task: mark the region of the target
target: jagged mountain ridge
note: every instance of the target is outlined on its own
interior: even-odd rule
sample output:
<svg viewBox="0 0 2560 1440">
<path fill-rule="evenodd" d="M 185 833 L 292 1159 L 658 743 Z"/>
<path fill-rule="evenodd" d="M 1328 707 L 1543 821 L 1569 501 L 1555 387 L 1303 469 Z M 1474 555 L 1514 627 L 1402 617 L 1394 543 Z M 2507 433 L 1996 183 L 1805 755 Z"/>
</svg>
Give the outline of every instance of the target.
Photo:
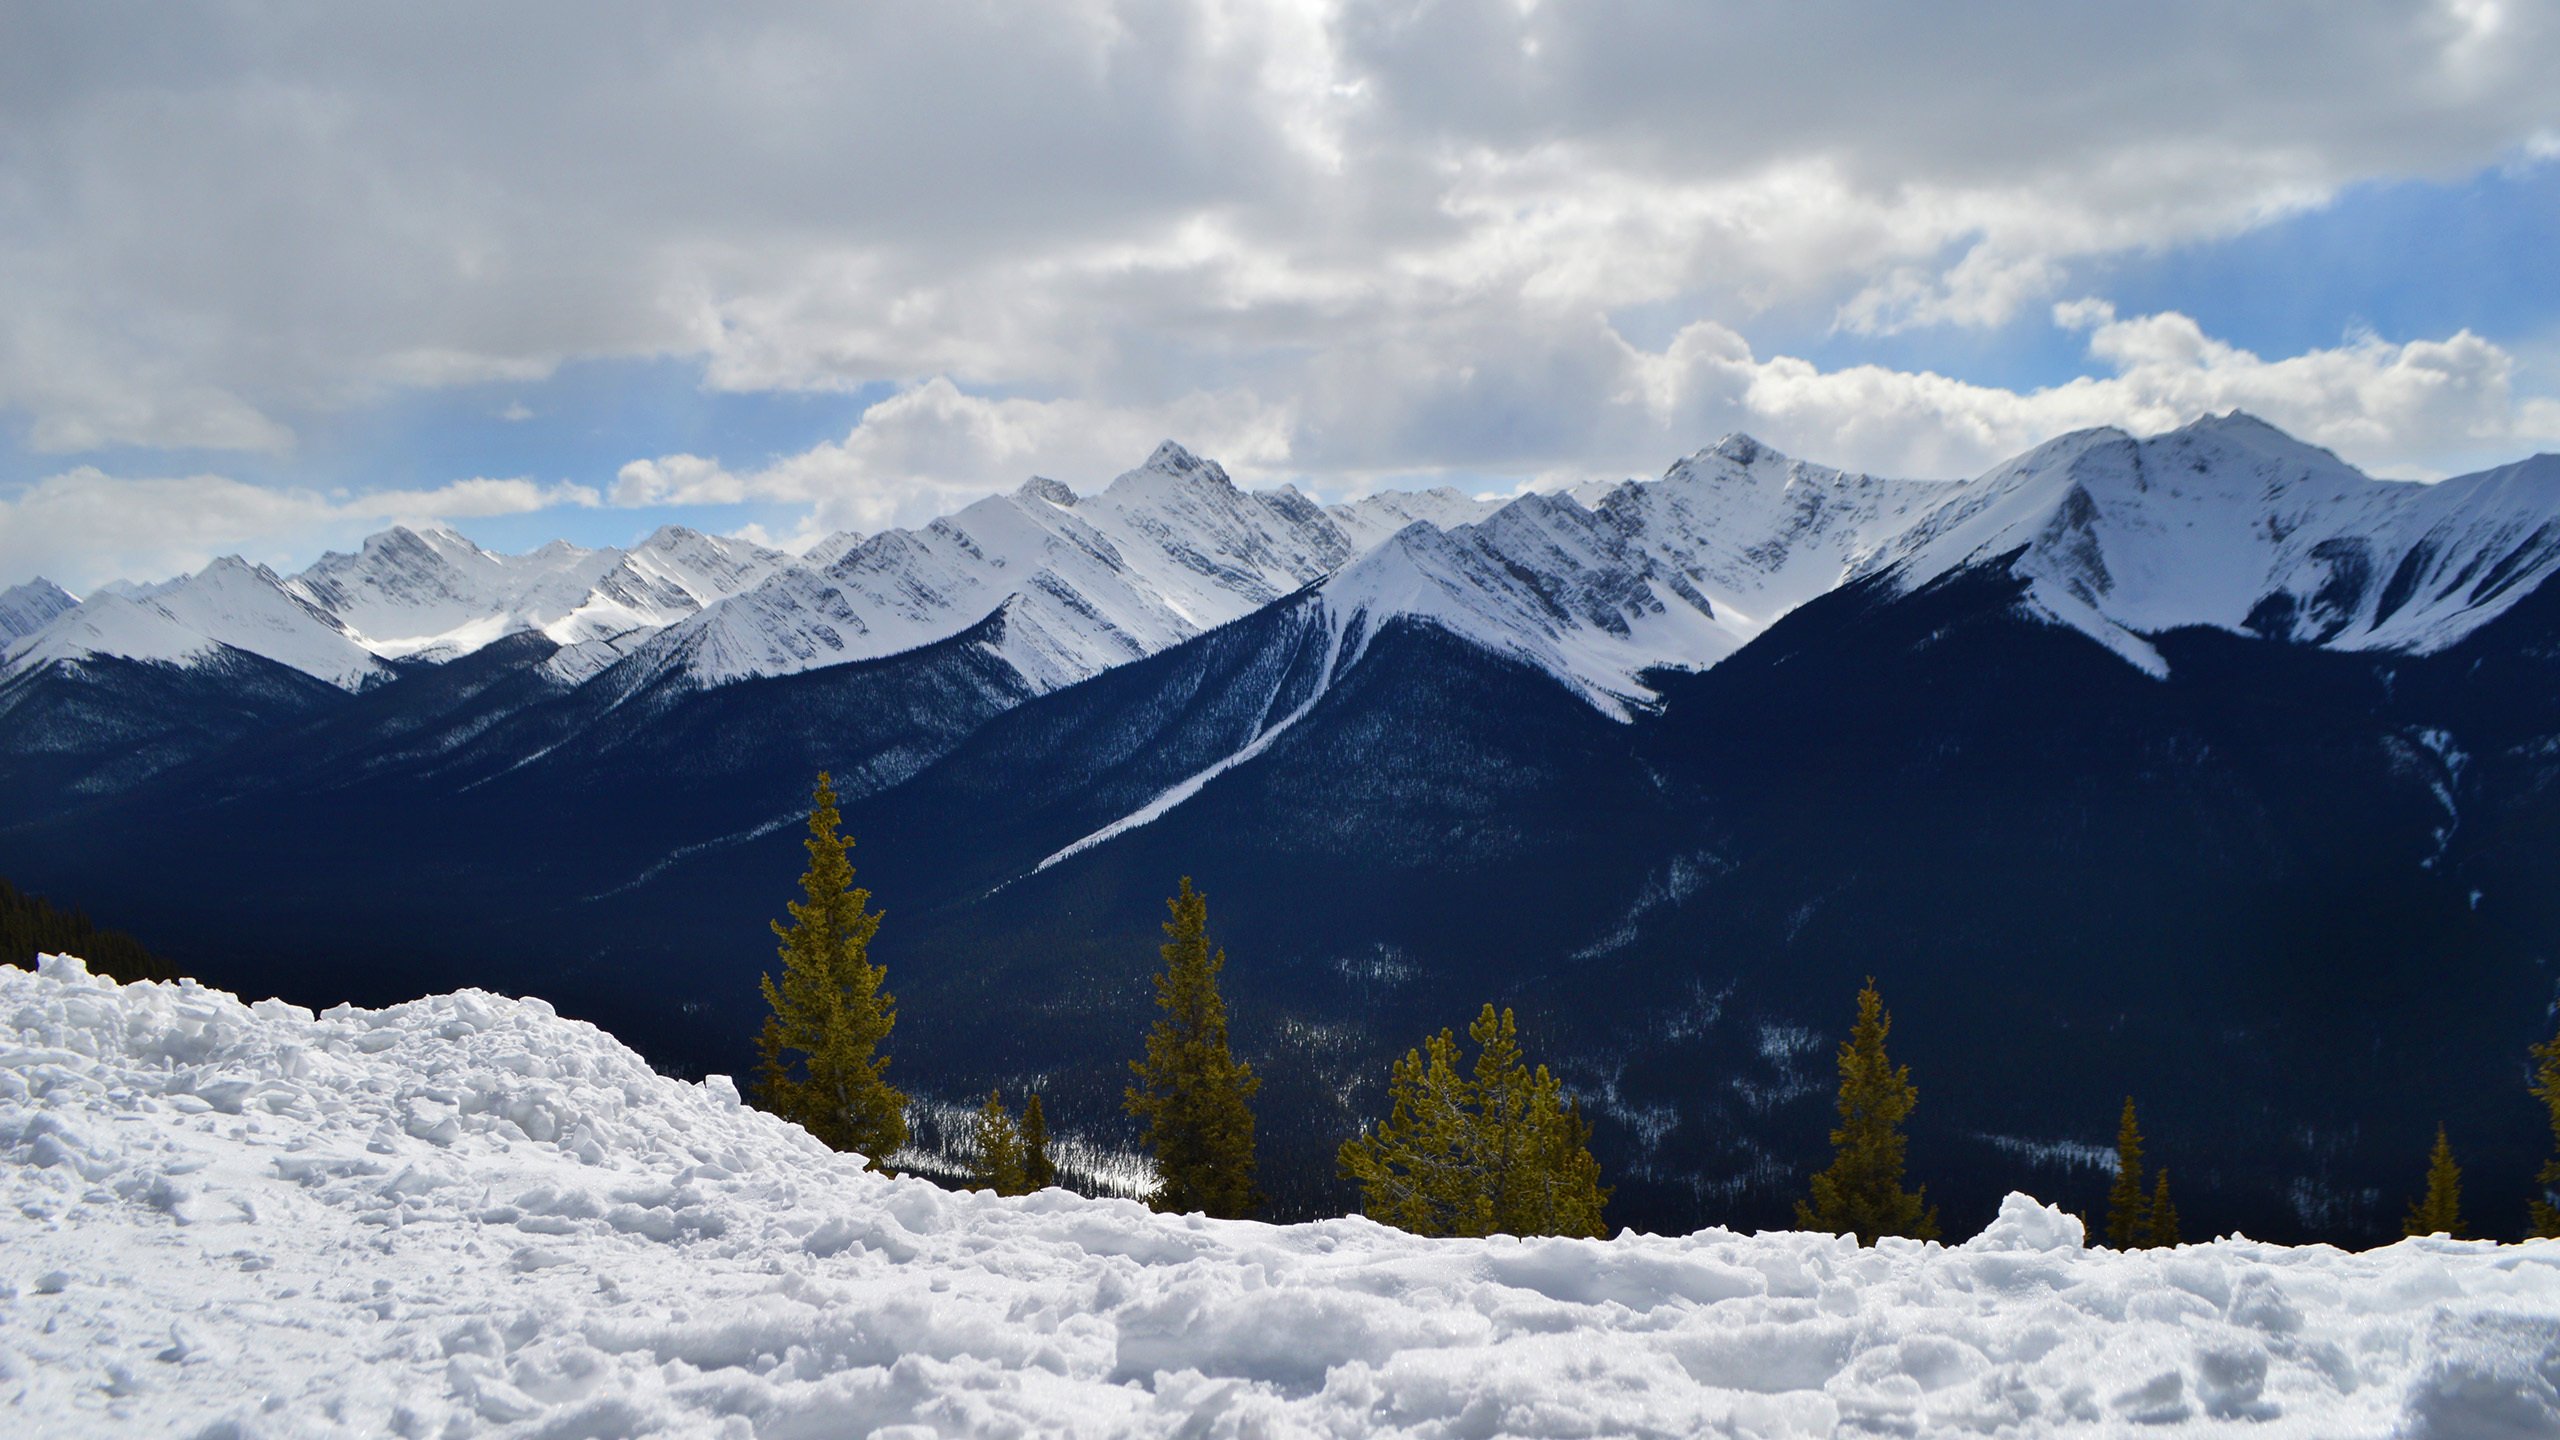
<svg viewBox="0 0 2560 1440">
<path fill-rule="evenodd" d="M 0 592 L 0 645 L 17 640 L 33 633 L 80 603 L 74 597 L 43 577 L 39 577 Z"/>
<path fill-rule="evenodd" d="M 2380 481 L 2237 413 L 2143 440 L 2106 428 L 2061 437 L 1967 482 L 1895 481 L 1808 465 L 1737 435 L 1673 464 L 1660 478 L 1494 502 L 1443 491 L 1387 492 L 1321 508 L 1290 488 L 1245 493 L 1219 467 L 1171 443 L 1091 498 L 1043 478 L 917 529 L 830 538 L 804 559 L 671 526 L 626 551 L 554 544 L 523 556 L 492 556 L 451 530 L 397 527 L 288 579 L 233 560 L 158 586 L 103 586 L 87 616 L 47 595 L 52 612 L 9 653 L 11 671 L 88 653 L 183 664 L 228 643 L 351 689 L 385 678 L 373 659 L 451 659 L 507 634 L 536 629 L 563 645 L 550 672 L 572 686 L 625 662 L 708 686 L 889 655 L 950 636 L 1007 606 L 1007 658 L 1035 690 L 1053 689 L 1158 650 L 1321 580 L 1345 613 L 1418 613 L 1490 647 L 1534 659 L 1606 710 L 1645 700 L 1644 670 L 1711 666 L 1791 609 L 1861 575 L 1892 571 L 1908 586 L 2023 545 L 2032 606 L 2156 672 L 2144 635 L 2195 622 L 2345 648 L 2434 649 L 2455 640 L 2560 564 L 2560 460 L 2544 457 L 2433 485 Z"/>
<path fill-rule="evenodd" d="M 557 541 L 521 556 L 494 555 L 447 527 L 397 527 L 368 539 L 355 554 L 330 553 L 286 583 L 288 589 L 340 620 L 367 648 L 387 658 L 443 659 L 465 654 L 508 634 L 538 631 L 567 647 L 665 626 L 762 579 L 789 561 L 785 554 L 738 539 L 710 536 L 684 527 L 666 526 L 628 549 L 589 549 Z"/>
</svg>

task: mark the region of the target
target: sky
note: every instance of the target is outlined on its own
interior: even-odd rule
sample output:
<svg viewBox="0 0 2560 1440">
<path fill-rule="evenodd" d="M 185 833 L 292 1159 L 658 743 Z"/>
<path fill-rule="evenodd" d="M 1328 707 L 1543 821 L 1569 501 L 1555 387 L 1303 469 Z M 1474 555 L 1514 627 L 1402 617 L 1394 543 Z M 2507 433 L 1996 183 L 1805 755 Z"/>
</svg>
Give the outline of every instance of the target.
<svg viewBox="0 0 2560 1440">
<path fill-rule="evenodd" d="M 164 578 L 232 552 L 290 571 L 394 522 L 447 521 L 491 548 L 627 543 L 670 521 L 787 544 L 922 521 L 1038 472 L 1090 491 L 1174 437 L 1254 485 L 1290 483 L 1326 499 L 1439 482 L 1488 493 L 1650 473 L 1734 430 L 1819 462 L 1906 476 L 1964 476 L 2065 430 L 2108 423 L 2146 432 L 2242 407 L 2381 476 L 2436 478 L 2560 447 L 2560 6 L 2514 0 L 2159 0 L 2143 5 L 1676 0 L 1049 0 L 1043 4 L 98 5 L 0 0 L 0 583 Z"/>
</svg>

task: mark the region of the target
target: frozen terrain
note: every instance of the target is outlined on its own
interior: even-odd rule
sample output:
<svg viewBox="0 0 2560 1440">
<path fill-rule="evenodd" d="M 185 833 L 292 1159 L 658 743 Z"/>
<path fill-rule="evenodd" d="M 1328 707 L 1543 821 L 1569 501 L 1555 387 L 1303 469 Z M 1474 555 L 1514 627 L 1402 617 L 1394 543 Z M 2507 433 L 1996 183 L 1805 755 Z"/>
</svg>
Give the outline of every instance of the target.
<svg viewBox="0 0 2560 1440">
<path fill-rule="evenodd" d="M 2560 1432 L 2560 1246 L 2413 1241 L 2363 1255 L 2235 1240 L 2129 1255 L 2082 1248 L 2078 1221 L 2014 1195 L 1990 1230 L 1960 1245 L 1854 1245 L 1804 1234 L 1427 1242 L 1356 1219 L 1290 1227 L 1158 1217 L 1127 1201 L 969 1194 L 871 1176 L 782 1123 L 741 1107 L 729 1083 L 666 1080 L 605 1034 L 530 1002 L 471 992 L 321 1016 L 186 985 L 119 987 L 51 957 L 36 974 L 0 968 L 0 1407 L 11 1435 L 298 1436 L 1371 1435 L 1462 1436 L 1955 1434 L 2517 1438 Z"/>
</svg>

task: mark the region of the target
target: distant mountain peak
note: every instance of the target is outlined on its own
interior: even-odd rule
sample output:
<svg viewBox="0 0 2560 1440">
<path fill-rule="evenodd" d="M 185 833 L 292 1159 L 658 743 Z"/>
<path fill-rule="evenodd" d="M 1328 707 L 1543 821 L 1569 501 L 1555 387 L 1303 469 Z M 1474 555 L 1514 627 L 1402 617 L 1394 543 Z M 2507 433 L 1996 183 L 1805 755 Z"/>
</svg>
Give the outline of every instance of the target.
<svg viewBox="0 0 2560 1440">
<path fill-rule="evenodd" d="M 59 616 L 75 608 L 79 601 L 44 577 L 39 576 L 29 581 L 0 591 L 0 648 L 34 633 Z"/>
<path fill-rule="evenodd" d="M 1074 490 L 1062 482 L 1045 476 L 1034 475 L 1023 482 L 1014 493 L 1017 499 L 1037 500 L 1064 507 L 1073 507 L 1079 498 Z M 1168 447 L 1188 459 L 1195 459 L 1168 440 L 1156 453 L 1160 458 Z"/>
<path fill-rule="evenodd" d="M 1117 492 L 1132 484 L 1143 485 L 1150 477 L 1162 477 L 1186 484 L 1207 484 L 1230 490 L 1235 489 L 1234 482 L 1218 462 L 1200 456 L 1175 441 L 1168 439 L 1159 444 L 1144 463 L 1115 479 L 1109 489 Z"/>
<path fill-rule="evenodd" d="M 1747 468 L 1765 457 L 1783 461 L 1786 457 L 1770 449 L 1754 437 L 1746 433 L 1737 431 L 1723 435 L 1707 452 Z"/>
<path fill-rule="evenodd" d="M 1159 444 L 1140 468 L 1181 472 L 1201 469 L 1208 463 L 1173 439 L 1165 439 Z"/>
</svg>

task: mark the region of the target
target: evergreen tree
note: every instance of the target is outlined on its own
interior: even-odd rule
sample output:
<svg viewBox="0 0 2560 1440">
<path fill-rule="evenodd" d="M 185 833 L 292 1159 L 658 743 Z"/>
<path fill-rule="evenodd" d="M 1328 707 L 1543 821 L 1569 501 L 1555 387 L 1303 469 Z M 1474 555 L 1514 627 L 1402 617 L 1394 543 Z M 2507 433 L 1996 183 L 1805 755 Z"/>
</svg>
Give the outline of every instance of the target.
<svg viewBox="0 0 2560 1440">
<path fill-rule="evenodd" d="M 1903 1191 L 1907 1141 L 1899 1128 L 1916 1104 L 1917 1090 L 1909 1082 L 1908 1067 L 1893 1067 L 1884 1048 L 1891 1024 L 1871 976 L 1858 996 L 1858 1019 L 1837 1057 L 1842 1087 L 1836 1104 L 1841 1123 L 1830 1134 L 1836 1155 L 1830 1167 L 1811 1179 L 1811 1200 L 1797 1202 L 1797 1217 L 1800 1228 L 1855 1235 L 1863 1246 L 1886 1234 L 1931 1240 L 1939 1234 L 1935 1209 L 1925 1205 L 1925 1187 L 1915 1193 Z"/>
<path fill-rule="evenodd" d="M 1456 1037 L 1445 1029 L 1396 1062 L 1390 1073 L 1388 1118 L 1342 1145 L 1337 1156 L 1341 1174 L 1362 1184 L 1364 1214 L 1415 1233 L 1437 1235 L 1605 1235 L 1602 1213 L 1609 1195 L 1588 1146 L 1589 1129 L 1578 1107 L 1565 1101 L 1560 1084 L 1545 1066 L 1529 1069 L 1518 1045 L 1514 1013 L 1486 1004 L 1468 1032 L 1478 1047 L 1471 1077 L 1458 1073 Z"/>
<path fill-rule="evenodd" d="M 805 899 L 788 903 L 791 924 L 772 923 L 784 969 L 779 980 L 768 973 L 760 982 L 769 1013 L 758 1039 L 757 1098 L 766 1110 L 796 1122 L 834 1149 L 862 1153 L 871 1169 L 886 1172 L 886 1157 L 907 1142 L 906 1097 L 883 1079 L 889 1058 L 881 1051 L 896 1021 L 894 999 L 881 989 L 886 971 L 868 961 L 867 948 L 883 916 L 868 910 L 869 891 L 853 887 L 848 852 L 853 842 L 839 833 L 840 817 L 829 775 L 821 771 L 815 788 L 805 847 L 810 861 L 801 881 Z"/>
<path fill-rule="evenodd" d="M 2179 1215 L 2170 1196 L 2167 1166 L 2163 1166 L 2158 1173 L 2147 1214 L 2145 1244 L 2149 1248 L 2174 1248 L 2182 1243 Z"/>
<path fill-rule="evenodd" d="M 2411 1205 L 2404 1221 L 2404 1234 L 2411 1236 L 2445 1235 L 2451 1238 L 2467 1238 L 2467 1230 L 2460 1216 L 2460 1175 L 2445 1127 L 2441 1124 L 2431 1153 L 2424 1196 Z"/>
<path fill-rule="evenodd" d="M 2143 1183 L 2143 1138 L 2139 1131 L 2133 1099 L 2128 1095 L 2120 1119 L 2115 1180 L 2108 1197 L 2107 1242 L 2119 1251 L 2145 1247 L 2151 1232 L 2150 1206 Z"/>
<path fill-rule="evenodd" d="M 2538 1171 L 2537 1181 L 2541 1194 L 2530 1203 L 2528 1234 L 2534 1237 L 2560 1237 L 2560 1033 L 2554 1039 L 2534 1045 L 2530 1051 L 2536 1061 L 2535 1081 L 2530 1092 L 2545 1105 L 2555 1144 L 2555 1153 Z"/>
<path fill-rule="evenodd" d="M 1538 1234 L 1608 1238 L 1603 1213 L 1613 1189 L 1600 1184 L 1600 1170 L 1589 1147 L 1590 1129 L 1578 1101 L 1564 1102 L 1542 1066 L 1539 1073 L 1545 1094 L 1539 1102 L 1538 1140 L 1526 1166 L 1536 1185 L 1505 1229 L 1522 1236 Z"/>
<path fill-rule="evenodd" d="M 1145 1122 L 1145 1138 L 1161 1183 L 1149 1203 L 1157 1211 L 1239 1219 L 1251 1215 L 1263 1201 L 1255 1183 L 1254 1119 L 1249 1103 L 1261 1083 L 1249 1066 L 1232 1057 L 1225 1005 L 1217 983 L 1226 959 L 1222 950 L 1213 953 L 1206 938 L 1206 903 L 1187 876 L 1168 905 L 1167 940 L 1159 949 L 1166 968 L 1156 978 L 1156 1002 L 1163 1012 L 1147 1036 L 1144 1058 L 1130 1064 L 1139 1083 L 1124 1092 L 1127 1112 Z"/>
<path fill-rule="evenodd" d="M 1023 1182 L 1026 1192 L 1049 1188 L 1057 1183 L 1056 1168 L 1049 1153 L 1049 1140 L 1041 1098 L 1036 1091 L 1027 1097 L 1020 1124 Z"/>
<path fill-rule="evenodd" d="M 992 1090 L 978 1117 L 975 1132 L 976 1155 L 971 1172 L 971 1188 L 990 1189 L 1003 1196 L 1027 1193 L 1024 1138 L 1001 1101 L 999 1090 Z"/>
<path fill-rule="evenodd" d="M 1389 1117 L 1342 1145 L 1337 1153 L 1339 1174 L 1360 1183 L 1363 1195 L 1362 1211 L 1371 1219 L 1420 1235 L 1482 1234 L 1489 1208 L 1479 1203 L 1472 1132 L 1474 1125 L 1470 1087 L 1457 1071 L 1455 1034 L 1445 1028 L 1394 1063 L 1389 1080 Z"/>
</svg>

